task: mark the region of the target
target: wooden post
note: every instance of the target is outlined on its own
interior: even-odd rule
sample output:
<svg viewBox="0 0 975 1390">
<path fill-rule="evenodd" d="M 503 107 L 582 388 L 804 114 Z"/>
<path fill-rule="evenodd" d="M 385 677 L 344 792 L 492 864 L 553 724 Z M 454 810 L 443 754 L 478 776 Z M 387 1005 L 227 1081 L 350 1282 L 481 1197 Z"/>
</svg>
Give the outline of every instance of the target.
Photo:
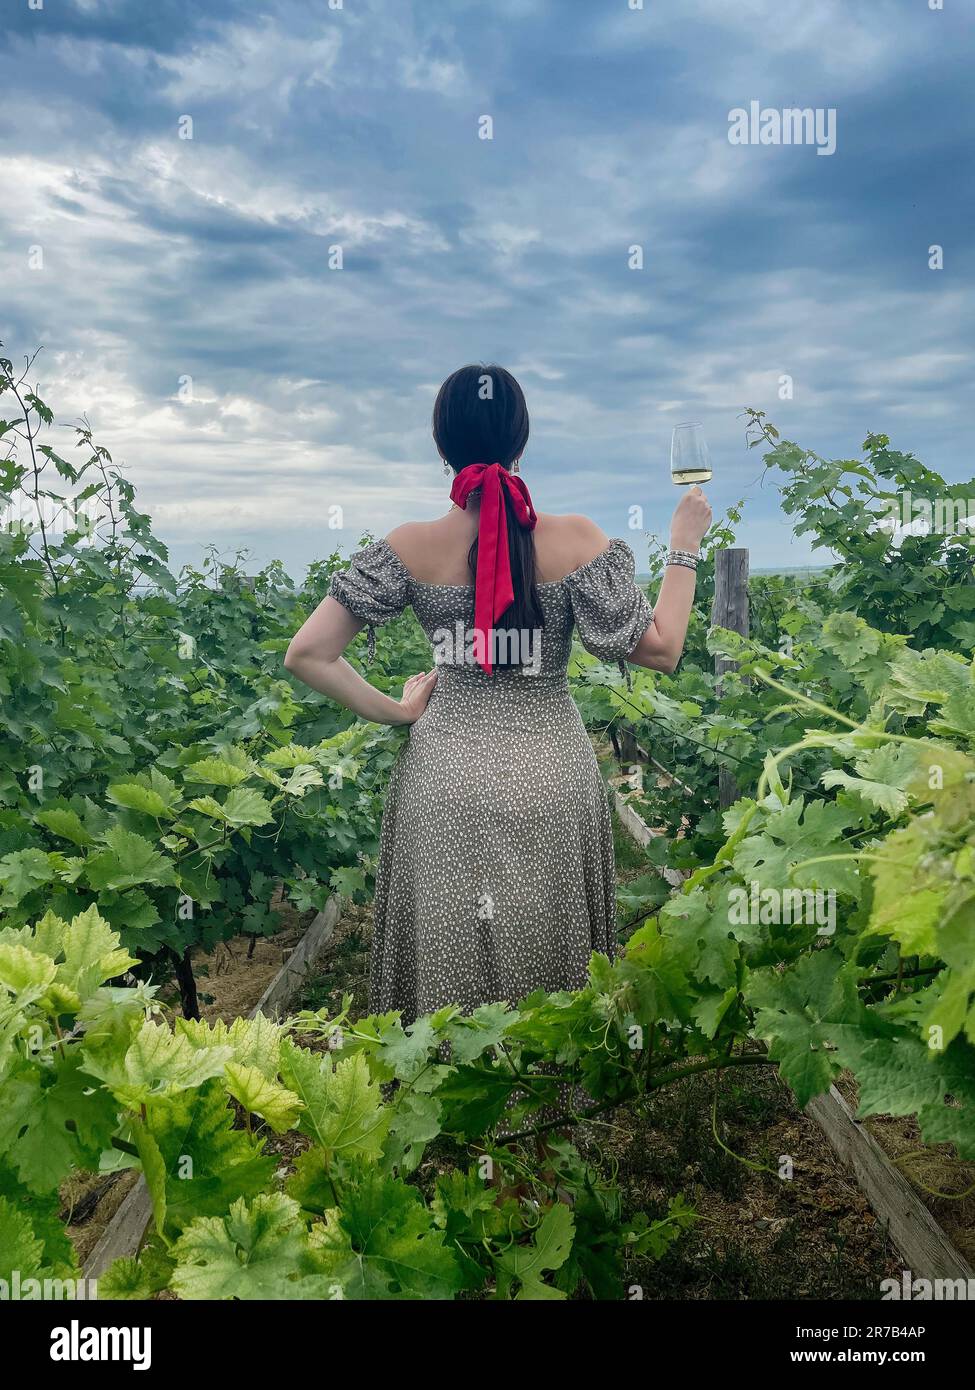
<svg viewBox="0 0 975 1390">
<path fill-rule="evenodd" d="M 749 633 L 748 581 L 749 571 L 748 550 L 744 548 L 728 548 L 715 551 L 715 587 L 711 625 L 732 630 L 746 637 Z M 724 811 L 742 795 L 732 772 L 722 765 L 719 769 L 719 806 Z M 715 673 L 719 678 L 725 671 L 737 669 L 737 663 L 718 656 L 715 660 Z"/>
</svg>

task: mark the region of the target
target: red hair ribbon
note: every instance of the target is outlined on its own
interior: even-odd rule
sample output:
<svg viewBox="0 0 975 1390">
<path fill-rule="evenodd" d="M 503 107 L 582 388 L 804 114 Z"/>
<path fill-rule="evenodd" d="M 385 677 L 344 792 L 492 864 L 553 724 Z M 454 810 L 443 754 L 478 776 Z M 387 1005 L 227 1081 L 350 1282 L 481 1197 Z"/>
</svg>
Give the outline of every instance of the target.
<svg viewBox="0 0 975 1390">
<path fill-rule="evenodd" d="M 496 462 L 491 464 L 475 463 L 460 470 L 455 477 L 450 494 L 452 501 L 462 509 L 466 509 L 468 497 L 477 487 L 481 490 L 475 596 L 475 652 L 478 663 L 487 674 L 492 672 L 490 634 L 495 622 L 513 602 L 514 596 L 509 554 L 506 509 L 502 495 L 502 487 L 506 490 L 519 526 L 533 530 L 537 519 L 526 484 Z"/>
</svg>

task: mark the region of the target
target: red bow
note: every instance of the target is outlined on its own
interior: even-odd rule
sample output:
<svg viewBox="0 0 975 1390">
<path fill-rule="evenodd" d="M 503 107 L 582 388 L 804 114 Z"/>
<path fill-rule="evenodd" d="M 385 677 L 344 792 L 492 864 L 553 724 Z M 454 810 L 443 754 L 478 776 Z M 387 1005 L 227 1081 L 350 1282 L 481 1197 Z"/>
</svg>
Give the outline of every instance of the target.
<svg viewBox="0 0 975 1390">
<path fill-rule="evenodd" d="M 492 673 L 490 635 L 495 622 L 513 602 L 514 596 L 509 554 L 506 509 L 502 496 L 502 486 L 506 489 L 519 525 L 530 530 L 534 529 L 537 519 L 528 490 L 523 481 L 496 462 L 491 464 L 475 463 L 463 468 L 455 477 L 450 494 L 452 501 L 461 508 L 466 508 L 467 500 L 473 490 L 481 488 L 475 597 L 476 660 L 486 673 Z"/>
</svg>

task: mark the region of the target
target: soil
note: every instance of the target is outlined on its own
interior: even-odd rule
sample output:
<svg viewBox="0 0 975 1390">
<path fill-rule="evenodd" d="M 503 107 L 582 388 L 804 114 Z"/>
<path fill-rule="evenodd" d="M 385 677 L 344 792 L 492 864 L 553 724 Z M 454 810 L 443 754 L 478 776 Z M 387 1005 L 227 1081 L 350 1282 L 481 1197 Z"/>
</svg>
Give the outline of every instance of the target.
<svg viewBox="0 0 975 1390">
<path fill-rule="evenodd" d="M 315 916 L 314 912 L 300 913 L 280 899 L 273 904 L 281 919 L 280 926 L 273 936 L 256 938 L 240 937 L 221 943 L 209 954 L 201 950 L 193 953 L 193 967 L 198 987 L 201 1017 L 211 1023 L 220 1018 L 229 1023 L 238 1016 L 246 1016 L 257 1003 Z M 160 999 L 181 1015 L 178 991 L 171 985 L 161 990 Z"/>
<path fill-rule="evenodd" d="M 66 1227 L 66 1232 L 75 1249 L 79 1263 L 83 1265 L 90 1255 L 127 1194 L 138 1180 L 139 1172 L 133 1169 L 111 1175 L 78 1172 L 72 1175 L 61 1185 L 62 1219 L 71 1218 Z"/>
<path fill-rule="evenodd" d="M 724 1077 L 718 1088 L 717 1127 L 724 1149 L 711 1131 L 715 1086 L 695 1077 L 654 1100 L 643 1113 L 624 1116 L 621 1128 L 608 1134 L 601 1147 L 604 1167 L 615 1166 L 627 1210 L 663 1216 L 670 1197 L 680 1191 L 702 1218 L 692 1232 L 672 1247 L 661 1261 L 638 1263 L 630 1274 L 648 1299 L 879 1299 L 879 1281 L 898 1273 L 898 1259 L 851 1175 L 840 1163 L 817 1126 L 798 1111 L 792 1096 L 772 1071 L 756 1070 Z M 778 1177 L 781 1162 L 791 1160 L 791 1180 Z"/>
</svg>

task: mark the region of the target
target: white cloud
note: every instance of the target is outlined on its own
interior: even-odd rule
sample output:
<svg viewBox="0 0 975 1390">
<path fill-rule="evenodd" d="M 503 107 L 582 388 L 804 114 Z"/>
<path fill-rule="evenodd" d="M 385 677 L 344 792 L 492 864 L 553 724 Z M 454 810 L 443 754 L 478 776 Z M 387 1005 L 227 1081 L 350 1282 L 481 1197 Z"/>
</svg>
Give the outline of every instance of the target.
<svg viewBox="0 0 975 1390">
<path fill-rule="evenodd" d="M 318 11 L 321 18 L 317 37 L 288 33 L 265 15 L 254 24 L 225 24 L 214 41 L 182 53 L 159 55 L 159 63 L 171 76 L 163 91 L 168 100 L 182 104 L 190 110 L 223 95 L 238 102 L 260 96 L 262 107 L 286 108 L 297 86 L 331 85 L 342 45 L 340 13 L 321 6 Z"/>
<path fill-rule="evenodd" d="M 434 92 L 445 97 L 457 97 L 467 89 L 468 80 L 462 64 L 456 62 L 432 58 L 423 54 L 412 54 L 401 57 L 399 67 L 400 82 L 407 89 Z"/>
</svg>

